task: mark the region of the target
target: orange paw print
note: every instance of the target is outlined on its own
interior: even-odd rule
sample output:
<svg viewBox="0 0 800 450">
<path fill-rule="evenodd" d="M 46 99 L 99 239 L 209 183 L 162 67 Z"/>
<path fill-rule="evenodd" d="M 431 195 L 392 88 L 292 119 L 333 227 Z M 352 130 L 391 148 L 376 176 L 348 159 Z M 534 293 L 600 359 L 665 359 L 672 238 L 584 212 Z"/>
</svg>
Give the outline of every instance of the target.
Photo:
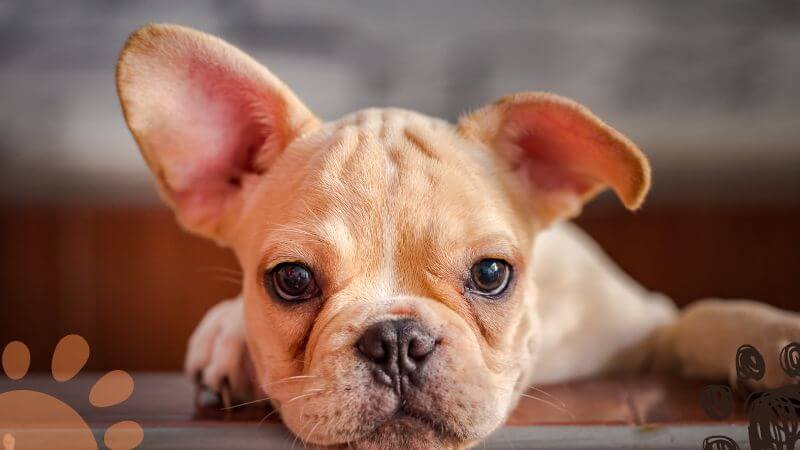
<svg viewBox="0 0 800 450">
<path fill-rule="evenodd" d="M 97 449 L 98 445 L 89 426 L 73 408 L 55 397 L 37 391 L 27 390 L 14 390 L 0 394 L 0 450 L 44 449 Z M 89 345 L 82 337 L 74 334 L 63 337 L 56 347 L 52 360 L 52 377 L 59 382 L 67 382 L 81 370 L 89 357 Z M 93 406 L 102 408 L 122 403 L 131 396 L 134 386 L 133 380 L 127 372 L 116 370 L 104 374 L 92 387 L 89 393 L 89 401 Z M 136 448 L 143 440 L 143 430 L 136 422 L 122 421 L 111 425 L 104 434 L 104 443 L 110 450 L 124 450 Z M 30 351 L 23 342 L 13 341 L 6 345 L 2 355 L 2 366 L 5 373 L 11 380 L 19 380 L 27 374 L 30 362 Z"/>
</svg>

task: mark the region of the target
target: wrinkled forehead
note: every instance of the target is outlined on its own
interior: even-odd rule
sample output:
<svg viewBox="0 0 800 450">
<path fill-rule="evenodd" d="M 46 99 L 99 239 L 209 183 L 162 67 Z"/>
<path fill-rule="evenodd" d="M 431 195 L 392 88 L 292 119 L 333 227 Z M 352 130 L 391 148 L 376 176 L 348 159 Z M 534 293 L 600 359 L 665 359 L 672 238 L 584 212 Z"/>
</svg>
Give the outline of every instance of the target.
<svg viewBox="0 0 800 450">
<path fill-rule="evenodd" d="M 383 264 L 388 256 L 425 257 L 424 253 L 482 245 L 517 246 L 515 228 L 519 215 L 513 214 L 513 205 L 496 178 L 490 157 L 473 143 L 460 137 L 450 123 L 402 110 L 372 109 L 353 114 L 303 139 L 286 159 L 287 163 L 275 167 L 276 173 L 259 194 L 256 203 L 260 205 L 249 220 L 258 230 L 256 240 L 263 242 L 264 252 L 275 246 L 316 246 L 341 254 L 356 255 L 361 263 Z"/>
</svg>

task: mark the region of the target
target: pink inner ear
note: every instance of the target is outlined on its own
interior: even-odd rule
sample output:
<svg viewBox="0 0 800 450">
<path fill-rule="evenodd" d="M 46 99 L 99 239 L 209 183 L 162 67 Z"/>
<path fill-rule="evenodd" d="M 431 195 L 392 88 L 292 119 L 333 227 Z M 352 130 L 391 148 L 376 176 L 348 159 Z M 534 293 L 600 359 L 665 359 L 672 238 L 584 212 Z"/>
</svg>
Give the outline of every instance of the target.
<svg viewBox="0 0 800 450">
<path fill-rule="evenodd" d="M 162 126 L 152 140 L 167 151 L 157 151 L 157 158 L 166 171 L 167 184 L 174 200 L 183 211 L 194 219 L 208 218 L 218 213 L 229 196 L 238 192 L 246 175 L 262 173 L 265 169 L 263 161 L 272 151 L 283 147 L 285 138 L 282 121 L 284 106 L 282 100 L 269 90 L 242 75 L 234 73 L 228 68 L 216 66 L 211 62 L 196 58 L 186 62 L 184 73 L 176 75 L 181 81 L 172 84 L 172 90 L 163 93 L 174 97 L 164 100 L 166 107 L 161 115 Z"/>
<path fill-rule="evenodd" d="M 562 104 L 548 103 L 524 104 L 511 108 L 506 117 L 509 128 L 514 135 L 508 136 L 524 151 L 520 158 L 529 162 L 528 169 L 533 182 L 542 192 L 571 192 L 581 196 L 593 190 L 600 184 L 610 185 L 616 189 L 620 183 L 614 181 L 623 181 L 629 176 L 620 162 L 620 158 L 625 158 L 600 124 L 571 107 Z"/>
<path fill-rule="evenodd" d="M 540 190 L 547 192 L 559 192 L 570 191 L 582 195 L 591 189 L 593 183 L 590 177 L 576 173 L 569 168 L 567 158 L 564 154 L 567 150 L 561 149 L 560 144 L 540 135 L 529 134 L 520 138 L 516 144 L 525 149 L 527 157 L 531 158 L 531 162 L 527 167 L 529 176 Z"/>
</svg>

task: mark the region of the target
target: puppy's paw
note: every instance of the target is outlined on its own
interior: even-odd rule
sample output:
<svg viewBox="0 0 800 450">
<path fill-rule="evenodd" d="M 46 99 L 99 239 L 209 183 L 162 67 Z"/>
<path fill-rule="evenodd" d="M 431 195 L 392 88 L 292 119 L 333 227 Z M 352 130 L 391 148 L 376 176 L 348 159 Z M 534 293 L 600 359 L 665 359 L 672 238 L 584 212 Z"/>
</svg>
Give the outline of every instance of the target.
<svg viewBox="0 0 800 450">
<path fill-rule="evenodd" d="M 214 404 L 215 400 L 223 404 L 229 404 L 234 401 L 246 401 L 253 395 L 248 365 L 244 326 L 243 303 L 241 297 L 221 302 L 209 310 L 190 338 L 185 361 L 185 372 L 199 384 L 199 403 Z"/>
<path fill-rule="evenodd" d="M 797 383 L 800 379 L 800 322 L 790 321 L 786 323 L 770 327 L 764 330 L 757 342 L 740 346 L 737 350 L 735 361 L 731 366 L 729 377 L 730 384 L 737 390 L 754 392 L 774 389 L 791 384 Z"/>
</svg>

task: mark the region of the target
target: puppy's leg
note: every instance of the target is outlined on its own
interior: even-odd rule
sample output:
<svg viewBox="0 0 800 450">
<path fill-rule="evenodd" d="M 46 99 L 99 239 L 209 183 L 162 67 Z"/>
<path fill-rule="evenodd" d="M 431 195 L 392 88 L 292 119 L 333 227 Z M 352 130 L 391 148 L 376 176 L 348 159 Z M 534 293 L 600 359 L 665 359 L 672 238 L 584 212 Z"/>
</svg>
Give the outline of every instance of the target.
<svg viewBox="0 0 800 450">
<path fill-rule="evenodd" d="M 726 380 L 737 387 L 736 357 L 738 348 L 745 343 L 755 347 L 763 358 L 765 369 L 763 379 L 747 381 L 748 389 L 761 389 L 778 387 L 790 381 L 780 363 L 781 349 L 790 342 L 800 342 L 800 314 L 781 310 L 755 301 L 711 300 L 698 301 L 680 311 L 665 297 L 647 291 L 620 270 L 589 237 L 571 224 L 563 224 L 541 234 L 534 256 L 534 277 L 539 289 L 539 310 L 542 326 L 539 360 L 532 377 L 535 383 L 557 382 L 611 372 L 626 372 L 652 369 L 677 371 L 685 375 L 713 380 Z"/>
<path fill-rule="evenodd" d="M 763 370 L 757 359 L 741 361 L 755 373 L 763 371 L 763 377 L 757 380 L 750 377 L 746 384 L 749 389 L 775 388 L 786 384 L 791 380 L 782 368 L 780 360 L 781 349 L 791 342 L 800 342 L 800 314 L 782 310 L 759 302 L 742 300 L 709 300 L 697 301 L 684 309 L 678 321 L 672 325 L 659 330 L 653 335 L 649 347 L 652 352 L 651 359 L 655 368 L 676 368 L 688 376 L 720 380 L 727 379 L 733 386 L 737 386 L 737 349 L 744 344 L 754 346 L 763 358 Z"/>
<path fill-rule="evenodd" d="M 605 372 L 633 370 L 643 366 L 648 353 L 642 345 L 654 331 L 674 323 L 678 317 L 677 308 L 668 298 L 646 290 L 619 269 L 590 238 L 573 225 L 565 222 L 542 233 L 537 240 L 533 257 L 534 279 L 539 290 L 538 308 L 541 324 L 540 349 L 538 361 L 533 371 L 533 383 L 560 382 L 594 375 Z"/>
<path fill-rule="evenodd" d="M 213 391 L 221 392 L 224 383 L 228 383 L 232 394 L 238 400 L 247 400 L 253 396 L 245 337 L 243 309 L 243 299 L 239 297 L 219 303 L 209 310 L 190 338 L 184 366 L 186 373 Z"/>
</svg>

